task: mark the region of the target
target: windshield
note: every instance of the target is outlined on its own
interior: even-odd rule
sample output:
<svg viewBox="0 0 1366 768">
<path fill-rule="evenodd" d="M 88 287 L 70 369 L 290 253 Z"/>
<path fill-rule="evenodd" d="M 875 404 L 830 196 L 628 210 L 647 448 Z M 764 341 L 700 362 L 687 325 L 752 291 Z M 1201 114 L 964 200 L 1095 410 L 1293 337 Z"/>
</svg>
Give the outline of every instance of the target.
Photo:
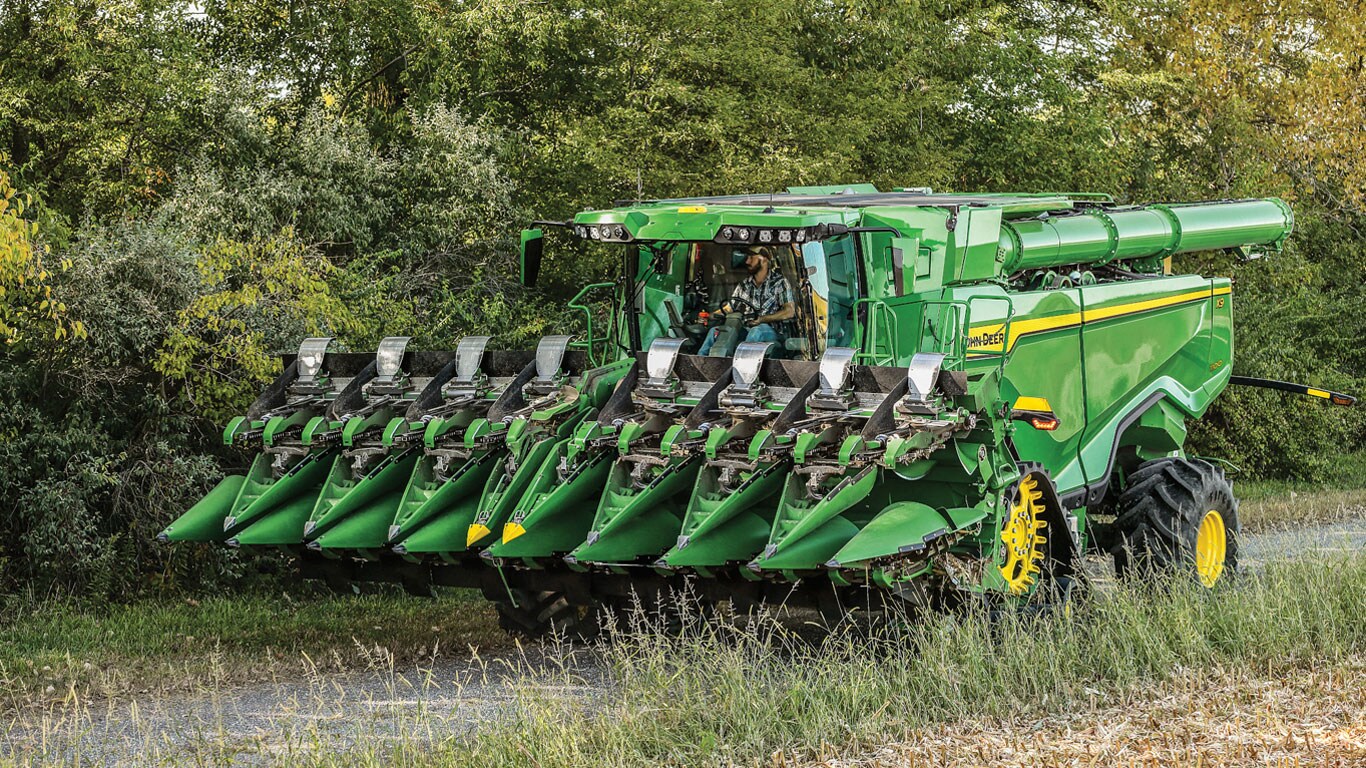
<svg viewBox="0 0 1366 768">
<path fill-rule="evenodd" d="M 854 251 L 851 238 L 841 237 L 835 239 L 807 243 L 802 246 L 802 256 L 808 275 L 814 320 L 820 336 L 824 338 L 827 346 L 853 347 L 855 338 L 854 307 L 858 292 Z"/>
<path fill-rule="evenodd" d="M 693 354 L 728 355 L 743 341 L 774 341 L 774 357 L 817 360 L 827 346 L 852 346 L 854 339 L 854 302 L 857 295 L 856 269 L 850 237 L 800 244 L 773 244 L 746 248 L 710 243 L 690 243 L 683 297 L 683 334 L 694 341 Z M 782 308 L 790 303 L 790 314 L 782 319 L 768 319 L 775 315 L 784 315 Z M 762 255 L 764 265 L 751 255 Z"/>
</svg>

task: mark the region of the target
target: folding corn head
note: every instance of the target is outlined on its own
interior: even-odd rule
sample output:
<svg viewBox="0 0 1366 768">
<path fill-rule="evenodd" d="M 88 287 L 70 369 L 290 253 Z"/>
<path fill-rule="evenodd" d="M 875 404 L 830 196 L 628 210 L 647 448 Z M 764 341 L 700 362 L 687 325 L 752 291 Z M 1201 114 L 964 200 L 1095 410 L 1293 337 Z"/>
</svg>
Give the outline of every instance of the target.
<svg viewBox="0 0 1366 768">
<path fill-rule="evenodd" d="M 1200 417 L 1231 379 L 1233 287 L 1228 279 L 1172 274 L 1171 256 L 1218 248 L 1253 255 L 1278 249 L 1293 227 L 1290 208 L 1276 199 L 1123 207 L 1097 195 L 935 195 L 921 189 L 883 193 L 859 184 L 847 188 L 798 188 L 784 194 L 643 202 L 554 222 L 567 247 L 616 249 L 621 266 L 617 281 L 588 287 L 615 293 L 605 320 L 575 298 L 590 322 L 578 335 L 545 337 L 532 352 L 501 351 L 488 336 L 466 336 L 453 352 L 412 351 L 405 338 L 387 338 L 373 356 L 332 351 L 328 339 L 305 339 L 275 382 L 224 432 L 225 441 L 257 452 L 246 476 L 230 476 L 162 533 L 161 539 L 287 550 L 307 574 L 336 582 L 397 581 L 421 593 L 436 585 L 475 586 L 498 603 L 508 627 L 532 633 L 594 606 L 687 590 L 705 600 L 801 602 L 830 610 L 977 593 L 1021 597 L 1067 582 L 1087 547 L 1110 548 L 1121 561 L 1185 569 L 1211 586 L 1236 558 L 1237 507 L 1217 467 L 1181 456 L 1188 420 Z M 523 276 L 534 282 L 545 240 L 540 228 L 522 233 Z M 1342 405 L 1351 397 L 1309 388 Z"/>
</svg>

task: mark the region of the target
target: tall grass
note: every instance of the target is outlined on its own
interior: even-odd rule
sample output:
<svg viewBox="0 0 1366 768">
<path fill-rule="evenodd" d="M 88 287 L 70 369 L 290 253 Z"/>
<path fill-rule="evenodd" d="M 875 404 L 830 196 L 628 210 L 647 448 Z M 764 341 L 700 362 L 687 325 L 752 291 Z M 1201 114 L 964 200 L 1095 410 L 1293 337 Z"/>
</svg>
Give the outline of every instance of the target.
<svg viewBox="0 0 1366 768">
<path fill-rule="evenodd" d="M 245 737 L 230 724 L 209 722 L 191 726 L 195 738 L 164 740 L 140 765 L 221 765 L 249 763 L 296 766 L 531 767 L 769 764 L 777 751 L 800 760 L 835 754 L 851 754 L 902 738 L 915 729 L 978 718 L 1031 717 L 1067 711 L 1099 711 L 1155 684 L 1199 687 L 1207 678 L 1227 681 L 1230 673 L 1272 679 L 1295 670 L 1357 670 L 1366 665 L 1366 556 L 1354 553 L 1319 559 L 1275 562 L 1212 593 L 1195 588 L 1145 588 L 1123 584 L 1099 592 L 1065 612 L 927 614 L 872 628 L 850 625 L 816 633 L 799 623 L 766 617 L 742 622 L 688 622 L 676 633 L 625 630 L 611 643 L 590 650 L 565 646 L 514 660 L 510 684 L 465 679 L 424 700 L 411 686 L 437 683 L 397 680 L 383 700 L 348 709 L 339 700 L 352 695 L 319 682 L 286 731 L 290 736 Z M 27 755 L 83 766 L 99 753 L 85 741 L 62 740 L 54 729 L 50 743 Z M 424 703 L 393 708 L 394 702 L 416 698 Z"/>
<path fill-rule="evenodd" d="M 1273 673 L 1298 665 L 1332 666 L 1362 661 L 1366 637 L 1366 558 L 1354 556 L 1320 561 L 1278 563 L 1232 587 L 1211 594 L 1191 588 L 1169 590 L 1125 588 L 1102 596 L 1067 615 L 1026 613 L 1004 616 L 931 616 L 869 634 L 846 628 L 815 644 L 784 626 L 771 622 L 736 631 L 724 625 L 698 625 L 678 639 L 646 634 L 628 637 L 605 651 L 615 692 L 592 712 L 547 698 L 525 707 L 504 727 L 502 738 L 481 739 L 477 749 L 455 746 L 425 762 L 434 765 L 536 766 L 691 764 L 759 761 L 778 750 L 815 753 L 825 746 L 846 749 L 893 739 L 908 729 L 971 717 L 1016 715 L 1067 709 L 1150 682 L 1205 675 L 1213 668 L 1255 668 Z"/>
</svg>

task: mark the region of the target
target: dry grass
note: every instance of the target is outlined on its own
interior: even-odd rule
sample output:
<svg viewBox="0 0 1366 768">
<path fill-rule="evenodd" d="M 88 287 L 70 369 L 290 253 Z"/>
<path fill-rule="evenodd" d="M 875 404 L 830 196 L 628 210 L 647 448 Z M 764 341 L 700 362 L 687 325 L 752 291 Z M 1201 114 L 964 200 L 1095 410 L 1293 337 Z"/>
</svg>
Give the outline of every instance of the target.
<svg viewBox="0 0 1366 768">
<path fill-rule="evenodd" d="M 1166 684 L 1132 691 L 1121 697 L 1092 697 L 1089 705 L 1067 713 L 984 722 L 969 720 L 913 731 L 895 742 L 857 756 L 838 756 L 804 763 L 825 768 L 909 768 L 913 766 L 1081 766 L 1106 765 L 1182 767 L 1233 765 L 1311 766 L 1342 767 L 1366 765 L 1366 668 L 1360 666 L 1301 671 L 1275 678 L 1224 669 L 1192 670 L 1188 676 Z M 772 763 L 784 764 L 777 755 Z"/>
<path fill-rule="evenodd" d="M 1312 489 L 1308 490 L 1287 490 L 1281 495 L 1244 499 L 1237 510 L 1244 531 L 1253 533 L 1366 518 L 1366 489 Z"/>
</svg>

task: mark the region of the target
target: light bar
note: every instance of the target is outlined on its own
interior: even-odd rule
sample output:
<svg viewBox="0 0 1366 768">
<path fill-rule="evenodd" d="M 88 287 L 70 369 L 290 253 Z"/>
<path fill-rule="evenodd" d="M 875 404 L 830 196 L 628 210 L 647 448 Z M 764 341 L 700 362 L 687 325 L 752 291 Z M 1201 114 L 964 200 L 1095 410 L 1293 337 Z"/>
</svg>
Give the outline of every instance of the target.
<svg viewBox="0 0 1366 768">
<path fill-rule="evenodd" d="M 789 228 L 759 227 L 747 225 L 723 225 L 718 230 L 713 242 L 725 244 L 756 244 L 760 245 L 802 243 L 819 240 L 829 236 L 828 228 L 824 224 L 807 227 Z"/>
<path fill-rule="evenodd" d="M 621 223 L 604 222 L 592 224 L 575 224 L 573 230 L 579 238 L 605 242 L 629 242 L 633 240 L 633 234 Z"/>
<path fill-rule="evenodd" d="M 832 234 L 826 224 L 793 228 L 763 227 L 751 225 L 725 224 L 718 229 L 713 242 L 720 244 L 751 245 L 800 244 L 824 239 Z M 624 243 L 634 241 L 634 236 L 624 224 L 613 222 L 575 223 L 571 229 L 577 237 L 587 240 Z"/>
</svg>

